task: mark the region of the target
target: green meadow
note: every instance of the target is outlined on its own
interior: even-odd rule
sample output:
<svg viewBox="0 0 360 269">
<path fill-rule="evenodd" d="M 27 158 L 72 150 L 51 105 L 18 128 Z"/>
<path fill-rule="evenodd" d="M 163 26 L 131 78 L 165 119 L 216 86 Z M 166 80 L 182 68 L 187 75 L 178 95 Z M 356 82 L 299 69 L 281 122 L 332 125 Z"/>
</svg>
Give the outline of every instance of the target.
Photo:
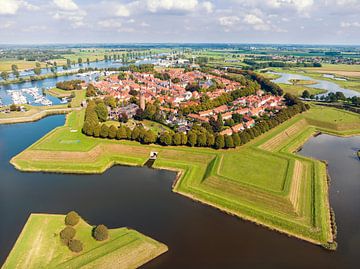
<svg viewBox="0 0 360 269">
<path fill-rule="evenodd" d="M 91 235 L 93 227 L 81 219 L 79 223 L 74 227 L 76 231 L 75 239 L 80 240 L 83 244 L 83 250 L 79 253 L 74 253 L 69 250 L 67 246 L 62 243 L 60 237 L 60 231 L 65 227 L 64 220 L 66 215 L 35 214 L 31 214 L 12 250 L 6 260 L 2 268 L 7 269 L 17 268 L 21 269 L 56 268 L 137 268 L 167 251 L 167 247 L 163 244 L 156 241 L 134 230 L 126 228 L 110 229 L 108 239 L 104 241 L 96 241 Z"/>
<path fill-rule="evenodd" d="M 167 147 L 155 145 L 144 145 L 131 141 L 121 141 L 88 137 L 82 134 L 83 111 L 69 113 L 65 126 L 57 128 L 11 160 L 12 165 L 23 171 L 40 171 L 82 173 L 101 173 L 115 164 L 142 166 L 146 162 L 151 151 L 158 151 L 158 158 L 154 164 L 154 168 L 173 170 L 178 172 L 173 191 L 231 214 L 267 227 L 310 242 L 328 247 L 334 242 L 330 220 L 330 207 L 328 197 L 328 185 L 326 164 L 318 160 L 303 157 L 294 153 L 313 135 L 320 131 L 336 135 L 353 135 L 360 134 L 360 116 L 356 114 L 332 108 L 326 108 L 313 105 L 310 110 L 287 121 L 245 145 L 235 149 L 225 150 L 215 150 L 207 148 L 189 147 Z M 78 141 L 75 143 L 64 143 L 64 141 Z"/>
</svg>

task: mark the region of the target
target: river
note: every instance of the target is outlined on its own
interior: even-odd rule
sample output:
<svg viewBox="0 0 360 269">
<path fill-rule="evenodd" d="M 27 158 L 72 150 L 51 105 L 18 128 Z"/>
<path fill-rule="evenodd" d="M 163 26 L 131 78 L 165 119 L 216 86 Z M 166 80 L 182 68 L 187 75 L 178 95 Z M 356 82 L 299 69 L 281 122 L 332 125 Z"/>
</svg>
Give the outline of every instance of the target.
<svg viewBox="0 0 360 269">
<path fill-rule="evenodd" d="M 328 160 L 331 179 L 331 204 L 335 209 L 339 233 L 339 249 L 335 252 L 330 252 L 309 243 L 289 237 L 223 213 L 216 209 L 196 202 L 170 191 L 175 176 L 174 172 L 135 167 L 115 166 L 101 175 L 68 175 L 48 173 L 25 173 L 17 171 L 9 163 L 10 158 L 20 152 L 55 127 L 64 124 L 64 115 L 46 117 L 38 122 L 9 125 L 0 125 L 0 247 L 0 264 L 3 263 L 31 212 L 50 213 L 65 213 L 74 209 L 92 224 L 104 223 L 110 227 L 130 227 L 168 245 L 169 251 L 143 267 L 148 268 L 180 269 L 189 268 L 203 269 L 237 268 L 357 268 L 360 261 L 359 251 L 360 243 L 360 162 L 354 155 L 360 144 L 360 137 L 343 138 L 321 135 L 308 141 L 299 154 Z"/>
<path fill-rule="evenodd" d="M 305 85 L 307 87 L 322 89 L 328 91 L 324 94 L 319 94 L 319 96 L 326 95 L 331 92 L 334 93 L 338 92 L 342 92 L 347 97 L 359 96 L 360 98 L 360 92 L 340 87 L 339 85 L 334 82 L 323 80 L 315 79 L 308 76 L 296 74 L 284 73 L 272 72 L 270 73 L 282 76 L 278 78 L 273 80 L 272 81 L 276 83 L 291 84 L 292 84 L 290 80 L 296 79 L 299 80 L 315 81 L 316 83 L 317 84 Z"/>
</svg>

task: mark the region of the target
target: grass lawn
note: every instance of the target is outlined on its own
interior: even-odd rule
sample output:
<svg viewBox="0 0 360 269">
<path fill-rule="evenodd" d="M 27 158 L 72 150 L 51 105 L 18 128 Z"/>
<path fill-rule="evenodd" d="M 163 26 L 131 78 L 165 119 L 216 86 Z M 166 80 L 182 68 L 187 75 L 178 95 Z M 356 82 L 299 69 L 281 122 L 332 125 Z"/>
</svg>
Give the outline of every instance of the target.
<svg viewBox="0 0 360 269">
<path fill-rule="evenodd" d="M 310 95 L 314 94 L 315 95 L 319 94 L 324 93 L 327 91 L 325 90 L 308 87 L 304 85 L 296 84 L 298 85 L 291 84 L 293 85 L 289 84 L 278 83 L 279 86 L 283 89 L 285 93 L 289 93 L 294 95 L 297 96 L 301 96 L 304 91 L 307 90 L 309 91 Z"/>
<path fill-rule="evenodd" d="M 136 124 L 140 123 L 143 124 L 146 129 L 149 129 L 158 134 L 166 131 L 172 133 L 173 131 L 168 127 L 160 123 L 148 120 L 139 121 L 131 119 L 129 119 L 127 123 L 122 123 L 131 129 L 135 128 Z M 112 121 L 114 120 L 110 121 L 107 121 L 105 124 L 109 126 L 113 125 L 117 127 L 121 124 L 117 121 Z"/>
<path fill-rule="evenodd" d="M 243 150 L 242 155 L 235 151 L 223 155 L 222 164 L 219 168 L 219 175 L 226 177 L 232 180 L 238 181 L 259 187 L 265 189 L 276 191 L 282 191 L 288 171 L 288 160 L 269 154 L 264 154 L 263 152 L 250 150 Z M 259 165 L 262 163 L 267 165 Z"/>
<path fill-rule="evenodd" d="M 80 132 L 84 111 L 70 113 L 65 126 L 57 128 L 11 160 L 12 165 L 23 171 L 45 171 L 79 173 L 101 173 L 115 164 L 142 165 L 148 160 L 151 150 L 159 153 L 153 167 L 178 171 L 178 179 L 174 185 L 174 191 L 222 210 L 231 214 L 316 244 L 326 245 L 333 240 L 330 222 L 326 165 L 323 162 L 293 154 L 309 137 L 319 131 L 337 135 L 345 135 L 360 134 L 360 119 L 358 114 L 332 108 L 325 108 L 312 105 L 310 111 L 298 115 L 243 146 L 230 150 L 215 150 L 207 148 L 187 147 L 165 147 L 157 145 L 142 145 L 133 141 L 121 141 L 88 137 Z M 70 132 L 75 128 L 78 132 Z"/>
<path fill-rule="evenodd" d="M 52 88 L 46 91 L 46 94 L 48 94 L 58 98 L 68 97 L 71 96 L 71 91 L 67 91 L 54 87 L 56 88 Z"/>
<path fill-rule="evenodd" d="M 64 219 L 65 215 L 35 214 L 31 214 L 18 239 L 3 266 L 2 269 L 13 268 L 25 269 L 50 268 L 78 268 L 82 267 L 89 268 L 137 268 L 167 251 L 167 247 L 163 244 L 143 235 L 137 231 L 126 228 L 109 229 L 109 239 L 100 242 L 95 240 L 91 235 L 93 226 L 82 220 L 75 226 L 76 232 L 75 239 L 80 240 L 83 244 L 83 251 L 79 253 L 73 253 L 62 243 L 59 235 L 61 230 L 65 228 Z"/>
<path fill-rule="evenodd" d="M 0 72 L 4 71 L 8 71 L 9 72 L 12 70 L 11 67 L 14 63 L 15 64 L 17 65 L 19 70 L 32 69 L 36 67 L 36 61 L 14 60 L 6 60 L 2 59 L 1 61 L 0 59 Z M 40 63 L 43 68 L 45 67 L 45 63 Z"/>
</svg>

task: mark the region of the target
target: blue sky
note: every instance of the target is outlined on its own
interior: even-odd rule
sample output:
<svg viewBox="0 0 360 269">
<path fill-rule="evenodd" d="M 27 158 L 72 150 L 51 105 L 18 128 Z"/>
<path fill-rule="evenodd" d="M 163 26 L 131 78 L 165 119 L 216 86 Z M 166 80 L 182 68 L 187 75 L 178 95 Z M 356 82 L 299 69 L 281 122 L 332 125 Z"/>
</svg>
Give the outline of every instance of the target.
<svg viewBox="0 0 360 269">
<path fill-rule="evenodd" d="M 0 43 L 91 43 L 174 42 L 275 43 L 330 44 L 360 44 L 360 0 L 216 0 L 123 0 L 119 1 L 103 0 L 0 0 Z"/>
</svg>

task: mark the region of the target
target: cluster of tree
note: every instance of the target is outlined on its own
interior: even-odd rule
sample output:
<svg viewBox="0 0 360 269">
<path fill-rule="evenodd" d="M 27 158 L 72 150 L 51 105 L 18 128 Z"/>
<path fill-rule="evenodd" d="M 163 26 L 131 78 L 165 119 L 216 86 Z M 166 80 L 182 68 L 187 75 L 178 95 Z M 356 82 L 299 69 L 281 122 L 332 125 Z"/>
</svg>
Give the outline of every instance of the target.
<svg viewBox="0 0 360 269">
<path fill-rule="evenodd" d="M 98 91 L 97 90 L 93 84 L 89 83 L 86 89 L 86 97 L 92 97 L 96 96 Z"/>
<path fill-rule="evenodd" d="M 164 81 L 166 81 L 170 80 L 171 77 L 170 77 L 169 73 L 165 72 L 155 72 L 154 77 Z"/>
<path fill-rule="evenodd" d="M 56 83 L 56 87 L 63 90 L 69 91 L 76 90 L 80 90 L 82 89 L 81 84 L 84 81 L 80 80 L 68 80 L 70 81 L 66 81 L 58 82 Z"/>
<path fill-rule="evenodd" d="M 63 243 L 73 252 L 77 253 L 82 251 L 83 249 L 83 245 L 81 241 L 76 239 L 74 239 L 76 234 L 76 231 L 74 227 L 78 224 L 80 220 L 80 216 L 75 211 L 71 211 L 66 215 L 65 219 L 65 223 L 66 227 L 60 232 L 60 238 Z"/>
<path fill-rule="evenodd" d="M 150 130 L 146 130 L 143 126 L 137 126 L 132 130 L 128 127 L 121 124 L 118 128 L 113 125 L 109 127 L 105 124 L 100 125 L 98 122 L 92 125 L 85 123 L 89 120 L 87 115 L 83 128 L 83 132 L 90 136 L 113 139 L 124 140 L 133 140 L 145 144 L 155 143 L 166 146 L 175 146 L 186 145 L 192 147 L 211 147 L 216 149 L 231 148 L 245 144 L 254 138 L 271 129 L 297 114 L 307 110 L 309 106 L 290 94 L 284 96 L 286 102 L 289 106 L 283 109 L 278 113 L 271 117 L 260 119 L 254 127 L 247 129 L 242 132 L 229 135 L 222 135 L 219 133 L 223 128 L 223 122 L 220 115 L 217 120 L 213 119 L 208 122 L 210 123 L 195 124 L 187 134 L 178 132 L 164 132 L 159 135 Z"/>
<path fill-rule="evenodd" d="M 20 106 L 18 106 L 15 104 L 11 104 L 10 107 L 10 111 L 13 111 L 11 112 L 16 111 L 20 111 L 21 110 Z"/>
<path fill-rule="evenodd" d="M 243 62 L 251 67 L 251 68 L 248 69 L 262 69 L 270 67 L 320 67 L 322 66 L 321 63 L 315 62 L 296 62 L 298 63 L 279 61 L 271 61 L 263 62 L 265 61 L 259 62 L 258 62 L 252 59 L 244 59 Z"/>
<path fill-rule="evenodd" d="M 304 90 L 302 94 L 302 98 L 307 99 L 317 100 L 334 103 L 339 102 L 357 107 L 360 107 L 360 97 L 356 96 L 351 97 L 347 97 L 341 92 L 334 92 L 336 93 L 331 92 L 326 95 L 321 95 L 320 97 L 317 95 L 310 95 L 309 91 L 308 90 Z"/>
<path fill-rule="evenodd" d="M 229 68 L 227 72 L 232 73 L 241 74 L 250 79 L 257 82 L 261 87 L 262 90 L 266 91 L 279 96 L 283 95 L 283 91 L 277 84 L 273 82 L 261 75 L 255 72 L 248 70 L 244 70 L 233 68 Z"/>
<path fill-rule="evenodd" d="M 147 104 L 145 110 L 142 110 L 140 107 L 136 112 L 136 113 L 134 117 L 137 120 L 141 120 L 139 121 L 146 119 L 157 122 L 163 124 L 165 121 L 163 114 L 160 109 L 160 106 L 157 104 L 156 103 L 152 104 L 148 103 L 150 104 Z"/>
<path fill-rule="evenodd" d="M 204 96 L 201 100 L 200 104 L 193 105 L 184 107 L 181 107 L 180 110 L 182 114 L 186 115 L 190 113 L 196 113 L 200 111 L 208 110 L 225 104 L 229 104 L 236 99 L 242 97 L 250 95 L 255 94 L 258 88 L 254 85 L 254 87 L 252 87 L 240 89 L 235 90 L 229 93 L 224 93 L 218 97 L 214 99 L 209 99 L 205 94 Z"/>
</svg>

